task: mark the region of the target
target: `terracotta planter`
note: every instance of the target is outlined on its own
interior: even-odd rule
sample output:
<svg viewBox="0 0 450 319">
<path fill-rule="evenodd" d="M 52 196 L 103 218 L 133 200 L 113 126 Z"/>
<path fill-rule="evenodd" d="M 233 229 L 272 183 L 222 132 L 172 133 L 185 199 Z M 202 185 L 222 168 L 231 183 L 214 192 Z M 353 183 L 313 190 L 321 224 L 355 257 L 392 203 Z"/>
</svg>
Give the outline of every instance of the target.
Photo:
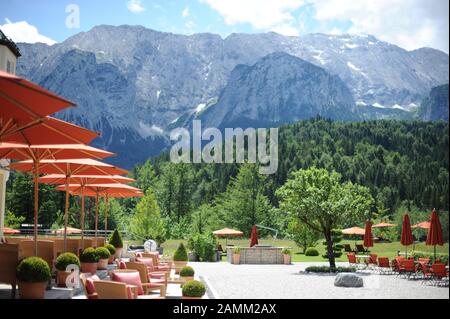
<svg viewBox="0 0 450 319">
<path fill-rule="evenodd" d="M 285 254 L 283 256 L 284 260 L 284 264 L 286 265 L 290 265 L 291 263 L 291 255 Z"/>
<path fill-rule="evenodd" d="M 58 288 L 59 287 L 66 287 L 66 281 L 67 277 L 72 273 L 70 272 L 58 270 L 57 273 L 56 279 Z"/>
<path fill-rule="evenodd" d="M 82 262 L 81 265 L 81 270 L 83 273 L 87 273 L 96 274 L 97 268 L 97 263 L 86 263 Z"/>
<path fill-rule="evenodd" d="M 102 270 L 106 270 L 108 265 L 109 259 L 99 259 L 98 263 L 97 264 L 97 269 Z"/>
<path fill-rule="evenodd" d="M 240 254 L 233 254 L 233 264 L 240 264 Z"/>
<path fill-rule="evenodd" d="M 192 297 L 182 296 L 182 299 L 189 299 L 187 300 L 191 299 L 195 300 L 196 299 L 201 299 L 204 297 Z"/>
<path fill-rule="evenodd" d="M 173 261 L 174 266 L 175 270 L 175 273 L 178 274 L 179 274 L 182 268 L 186 266 L 188 262 L 186 261 Z"/>
<path fill-rule="evenodd" d="M 21 299 L 44 299 L 45 297 L 45 293 L 48 282 L 28 283 L 30 282 L 18 282 L 19 291 L 19 295 Z"/>
<path fill-rule="evenodd" d="M 122 254 L 123 248 L 117 248 L 116 246 L 116 251 L 114 257 L 117 258 L 121 258 Z"/>
</svg>

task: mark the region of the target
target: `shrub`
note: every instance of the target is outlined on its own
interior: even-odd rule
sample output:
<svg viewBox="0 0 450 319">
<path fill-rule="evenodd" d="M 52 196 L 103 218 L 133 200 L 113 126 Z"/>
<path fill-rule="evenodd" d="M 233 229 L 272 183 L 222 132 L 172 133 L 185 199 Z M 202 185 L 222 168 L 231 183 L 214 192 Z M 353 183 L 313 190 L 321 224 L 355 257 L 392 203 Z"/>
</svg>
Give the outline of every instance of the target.
<svg viewBox="0 0 450 319">
<path fill-rule="evenodd" d="M 198 256 L 199 260 L 205 262 L 214 260 L 215 254 L 216 245 L 216 241 L 212 234 L 198 234 L 198 233 L 191 236 L 188 241 L 188 247 Z"/>
<path fill-rule="evenodd" d="M 309 247 L 305 252 L 305 256 L 311 256 L 309 257 L 315 256 L 319 256 L 319 253 L 317 249 L 313 247 Z"/>
<path fill-rule="evenodd" d="M 123 248 L 123 241 L 121 235 L 117 229 L 115 229 L 109 241 L 109 244 L 113 245 L 116 248 Z"/>
<path fill-rule="evenodd" d="M 434 254 L 432 253 L 423 252 L 419 251 L 416 251 L 412 253 L 412 255 L 416 261 L 417 260 L 420 258 L 429 258 L 432 263 L 434 260 Z M 436 254 L 436 259 L 441 262 L 444 263 L 448 263 L 449 255 L 447 254 Z"/>
<path fill-rule="evenodd" d="M 59 255 L 56 259 L 55 264 L 55 268 L 60 271 L 66 271 L 68 265 L 75 265 L 79 267 L 80 267 L 80 263 L 79 259 L 75 254 L 68 252 L 67 253 L 63 253 Z"/>
<path fill-rule="evenodd" d="M 115 247 L 114 246 L 110 244 L 107 244 L 103 247 L 107 248 L 110 253 L 110 255 L 114 255 L 116 251 Z"/>
<path fill-rule="evenodd" d="M 233 254 L 240 254 L 240 251 L 242 249 L 238 246 L 237 246 L 233 248 Z"/>
<path fill-rule="evenodd" d="M 51 278 L 51 270 L 49 266 L 46 261 L 39 257 L 27 257 L 20 262 L 16 269 L 16 276 L 19 281 L 24 282 L 28 282 L 32 283 L 39 282 L 48 282 Z"/>
<path fill-rule="evenodd" d="M 95 249 L 95 253 L 96 253 L 99 259 L 108 259 L 112 256 L 111 255 L 109 251 L 106 247 L 99 247 Z"/>
<path fill-rule="evenodd" d="M 80 254 L 80 261 L 84 263 L 94 263 L 98 262 L 99 257 L 98 256 L 95 249 L 91 247 L 87 248 Z"/>
<path fill-rule="evenodd" d="M 175 261 L 188 261 L 188 256 L 187 251 L 183 243 L 180 243 L 180 244 L 174 254 L 173 259 Z"/>
<path fill-rule="evenodd" d="M 331 270 L 329 266 L 310 266 L 305 269 L 306 272 L 319 273 L 333 273 L 352 272 L 356 272 L 356 268 L 352 267 L 338 267 L 333 271 Z"/>
<path fill-rule="evenodd" d="M 186 266 L 182 268 L 180 272 L 180 276 L 183 277 L 190 277 L 194 276 L 195 272 L 193 268 L 189 266 Z"/>
<path fill-rule="evenodd" d="M 282 250 L 282 254 L 287 255 L 291 255 L 292 253 L 291 249 L 287 248 L 283 248 Z"/>
<path fill-rule="evenodd" d="M 189 281 L 183 285 L 182 291 L 182 295 L 186 297 L 201 297 L 205 294 L 206 290 L 206 289 L 203 283 L 199 281 L 195 280 L 191 280 Z"/>
</svg>

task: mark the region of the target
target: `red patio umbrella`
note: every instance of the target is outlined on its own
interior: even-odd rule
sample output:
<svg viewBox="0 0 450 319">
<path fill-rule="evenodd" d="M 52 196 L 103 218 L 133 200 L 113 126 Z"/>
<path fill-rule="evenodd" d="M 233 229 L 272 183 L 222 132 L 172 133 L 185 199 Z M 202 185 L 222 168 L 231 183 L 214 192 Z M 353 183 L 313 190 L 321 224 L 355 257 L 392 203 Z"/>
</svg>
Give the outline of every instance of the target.
<svg viewBox="0 0 450 319">
<path fill-rule="evenodd" d="M 362 244 L 366 247 L 373 247 L 372 227 L 372 222 L 368 220 L 365 225 L 364 243 Z"/>
<path fill-rule="evenodd" d="M 251 235 L 250 247 L 252 247 L 258 244 L 258 239 L 257 228 L 255 224 L 252 228 Z"/>
<path fill-rule="evenodd" d="M 109 198 L 114 197 L 124 198 L 129 197 L 139 197 L 144 196 L 140 189 L 124 184 L 93 184 L 91 185 L 85 185 L 83 192 L 84 196 L 96 197 L 96 207 L 95 230 L 95 237 L 97 240 L 98 222 L 98 198 L 101 196 L 105 198 L 105 239 L 107 235 L 108 202 Z M 80 185 L 68 185 L 69 191 L 72 195 L 79 195 L 82 191 Z M 64 190 L 66 189 L 64 185 L 60 185 L 54 189 L 60 190 Z"/>
<path fill-rule="evenodd" d="M 409 217 L 410 216 L 406 213 L 403 220 L 402 225 L 401 244 L 406 247 L 405 248 L 405 256 L 407 259 L 407 246 L 408 246 L 414 243 L 413 237 L 412 234 L 411 225 Z"/>
<path fill-rule="evenodd" d="M 20 170 L 24 170 L 33 173 L 34 181 L 34 228 L 35 254 L 37 254 L 37 240 L 38 208 L 38 180 L 42 161 L 49 159 L 56 160 L 66 159 L 95 158 L 104 158 L 113 155 L 112 153 L 82 144 L 42 145 L 32 145 L 9 143 L 0 143 L 0 158 L 23 160 L 28 160 L 25 162 L 16 163 L 9 165 L 10 168 Z M 26 170 L 21 168 L 22 165 L 28 168 Z M 84 134 L 84 132 L 80 131 L 80 135 Z"/>
<path fill-rule="evenodd" d="M 444 244 L 442 232 L 442 227 L 440 222 L 439 217 L 435 209 L 433 209 L 431 216 L 430 227 L 428 231 L 426 243 L 426 245 L 433 245 L 434 247 L 434 260 L 436 260 L 436 245 L 440 245 L 441 246 Z"/>
<path fill-rule="evenodd" d="M 44 167 L 49 170 L 54 169 L 59 170 L 63 173 L 66 170 L 66 174 L 52 174 L 39 178 L 39 183 L 54 184 L 64 184 L 68 186 L 70 184 L 76 184 L 80 186 L 81 206 L 81 239 L 83 244 L 84 232 L 84 197 L 84 189 L 86 185 L 98 183 L 127 183 L 135 181 L 133 179 L 118 175 L 109 175 L 107 174 L 119 173 L 126 174 L 126 171 L 104 163 L 97 161 L 86 159 L 84 160 L 62 161 L 49 161 L 48 165 Z M 97 172 L 97 174 L 105 174 L 103 175 L 76 175 L 76 172 L 82 172 L 84 171 Z M 67 187 L 66 192 L 66 203 L 68 206 L 68 198 L 69 190 Z M 65 216 L 65 226 L 67 221 L 68 216 Z M 68 210 L 68 207 L 66 207 L 65 214 Z"/>
</svg>

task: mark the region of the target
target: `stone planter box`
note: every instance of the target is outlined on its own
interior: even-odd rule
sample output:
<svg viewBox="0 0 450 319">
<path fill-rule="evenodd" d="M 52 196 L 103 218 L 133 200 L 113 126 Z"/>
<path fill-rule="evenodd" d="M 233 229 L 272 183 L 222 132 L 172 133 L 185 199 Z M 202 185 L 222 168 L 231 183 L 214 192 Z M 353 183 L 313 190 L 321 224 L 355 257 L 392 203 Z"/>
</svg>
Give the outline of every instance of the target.
<svg viewBox="0 0 450 319">
<path fill-rule="evenodd" d="M 284 264 L 284 260 L 282 252 L 282 248 L 276 247 L 262 247 L 244 248 L 240 247 L 240 264 Z M 227 248 L 227 260 L 229 263 L 233 263 L 233 248 Z"/>
</svg>

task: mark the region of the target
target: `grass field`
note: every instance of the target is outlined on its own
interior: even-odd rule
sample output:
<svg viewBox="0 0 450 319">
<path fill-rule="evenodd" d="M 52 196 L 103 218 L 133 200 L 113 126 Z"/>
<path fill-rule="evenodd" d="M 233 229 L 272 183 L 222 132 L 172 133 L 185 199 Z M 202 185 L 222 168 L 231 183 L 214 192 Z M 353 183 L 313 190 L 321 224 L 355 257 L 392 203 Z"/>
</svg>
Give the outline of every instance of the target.
<svg viewBox="0 0 450 319">
<path fill-rule="evenodd" d="M 265 244 L 280 247 L 290 247 L 293 249 L 292 262 L 312 262 L 325 261 L 321 256 L 321 255 L 325 253 L 325 248 L 321 243 L 316 246 L 320 254 L 320 256 L 314 257 L 307 257 L 300 253 L 301 249 L 292 241 L 288 240 L 263 240 L 259 240 L 259 244 Z M 405 252 L 405 247 L 400 244 L 400 242 L 394 242 L 392 243 L 375 243 L 373 247 L 369 250 L 379 256 L 389 257 L 391 259 L 397 255 L 397 251 Z M 173 255 L 180 242 L 184 242 L 185 245 L 187 241 L 177 240 L 169 240 L 162 244 L 164 250 L 164 255 Z M 433 246 L 426 246 L 423 242 L 414 246 L 408 246 L 408 252 L 414 251 L 428 252 L 433 253 Z M 229 238 L 228 243 L 236 246 L 249 247 L 250 239 L 242 239 L 238 240 Z M 444 246 L 437 246 L 437 252 L 447 254 L 449 253 L 449 247 L 447 242 Z M 355 241 L 342 241 L 342 243 L 347 243 L 354 247 Z M 347 261 L 345 254 L 336 261 Z M 225 247 L 225 240 L 218 240 Z"/>
</svg>

